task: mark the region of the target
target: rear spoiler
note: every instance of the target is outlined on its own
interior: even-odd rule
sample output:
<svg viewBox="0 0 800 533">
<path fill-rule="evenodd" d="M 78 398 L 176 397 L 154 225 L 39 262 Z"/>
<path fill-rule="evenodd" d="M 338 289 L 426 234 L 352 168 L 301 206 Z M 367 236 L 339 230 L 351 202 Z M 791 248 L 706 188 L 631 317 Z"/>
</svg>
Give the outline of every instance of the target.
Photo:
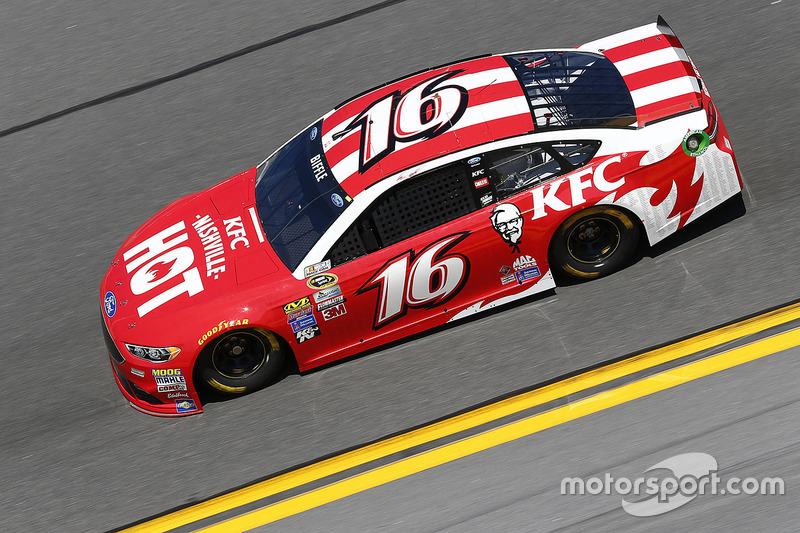
<svg viewBox="0 0 800 533">
<path fill-rule="evenodd" d="M 581 45 L 578 50 L 602 53 L 613 63 L 622 76 L 631 94 L 637 115 L 637 125 L 640 126 L 703 108 L 702 84 L 690 59 L 674 32 L 660 15 L 656 22 Z"/>
</svg>

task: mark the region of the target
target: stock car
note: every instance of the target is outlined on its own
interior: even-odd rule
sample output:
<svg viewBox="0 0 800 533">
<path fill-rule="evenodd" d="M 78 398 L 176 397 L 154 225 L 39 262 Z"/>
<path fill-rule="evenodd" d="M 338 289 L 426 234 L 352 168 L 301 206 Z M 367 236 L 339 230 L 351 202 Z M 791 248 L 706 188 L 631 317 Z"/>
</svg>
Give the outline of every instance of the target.
<svg viewBox="0 0 800 533">
<path fill-rule="evenodd" d="M 638 245 L 655 244 L 742 191 L 742 182 L 729 137 L 702 77 L 669 26 L 660 16 L 656 22 L 572 48 L 547 49 L 477 57 L 418 72 L 368 91 L 336 107 L 295 136 L 258 165 L 205 190 L 173 201 L 123 242 L 101 284 L 103 331 L 117 385 L 134 408 L 153 415 L 178 416 L 202 412 L 201 389 L 233 397 L 268 385 L 293 357 L 300 372 L 555 287 L 560 275 L 586 280 L 609 274 L 628 264 Z"/>
</svg>

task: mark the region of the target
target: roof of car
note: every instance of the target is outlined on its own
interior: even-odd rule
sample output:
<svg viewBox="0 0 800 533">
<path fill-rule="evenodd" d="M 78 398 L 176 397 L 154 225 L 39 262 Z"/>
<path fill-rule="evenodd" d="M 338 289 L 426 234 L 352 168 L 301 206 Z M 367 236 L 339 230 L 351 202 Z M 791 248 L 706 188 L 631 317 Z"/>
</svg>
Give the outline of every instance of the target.
<svg viewBox="0 0 800 533">
<path fill-rule="evenodd" d="M 368 91 L 342 104 L 324 117 L 321 130 L 325 156 L 334 176 L 349 195 L 355 196 L 373 184 L 400 171 L 445 155 L 498 140 L 542 130 L 547 110 L 547 94 L 537 106 L 530 85 L 522 82 L 521 67 L 537 68 L 543 54 L 567 54 L 572 52 L 527 52 L 473 58 L 419 72 Z M 659 17 L 659 22 L 626 31 L 573 49 L 573 54 L 590 53 L 610 60 L 628 103 L 630 120 L 623 125 L 635 127 L 682 112 L 700 108 L 700 89 L 693 66 L 671 29 Z M 573 82 L 577 77 L 568 77 L 557 81 L 562 85 Z M 573 121 L 568 127 L 597 124 Z M 590 94 L 584 100 L 600 101 L 600 97 Z"/>
</svg>

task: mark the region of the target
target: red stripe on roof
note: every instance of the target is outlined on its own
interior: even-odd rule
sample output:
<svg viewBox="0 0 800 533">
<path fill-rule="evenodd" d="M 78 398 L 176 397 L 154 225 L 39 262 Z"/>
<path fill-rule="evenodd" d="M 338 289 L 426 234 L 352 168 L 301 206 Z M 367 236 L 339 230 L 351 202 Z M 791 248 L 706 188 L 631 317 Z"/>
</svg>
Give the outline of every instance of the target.
<svg viewBox="0 0 800 533">
<path fill-rule="evenodd" d="M 632 91 L 658 83 L 681 77 L 689 76 L 694 77 L 694 72 L 690 63 L 681 61 L 674 62 L 650 68 L 624 76 L 624 80 L 630 91 Z"/>
<path fill-rule="evenodd" d="M 694 92 L 665 99 L 637 108 L 637 117 L 640 125 L 644 125 L 649 122 L 676 114 L 682 112 L 700 109 L 702 106 L 701 93 Z"/>
<path fill-rule="evenodd" d="M 675 36 L 666 34 L 660 34 L 605 50 L 603 54 L 613 62 L 617 62 L 637 56 L 658 50 L 671 47 L 682 48 L 682 46 Z"/>
<path fill-rule="evenodd" d="M 476 106 L 519 96 L 523 95 L 518 81 L 515 80 L 507 82 L 499 83 L 481 87 L 474 89 L 468 91 L 469 99 L 468 105 L 470 109 Z M 351 134 L 326 150 L 325 155 L 330 166 L 334 166 L 343 159 L 353 153 L 360 149 L 360 133 L 356 132 Z M 342 123 L 342 127 L 346 124 Z"/>
</svg>

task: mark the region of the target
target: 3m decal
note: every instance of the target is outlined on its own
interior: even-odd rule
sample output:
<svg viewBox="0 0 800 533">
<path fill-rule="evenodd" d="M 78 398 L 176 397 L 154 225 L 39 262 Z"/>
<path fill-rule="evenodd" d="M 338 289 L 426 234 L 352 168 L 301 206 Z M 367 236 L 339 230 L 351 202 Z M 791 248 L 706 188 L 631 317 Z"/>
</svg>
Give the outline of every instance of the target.
<svg viewBox="0 0 800 533">
<path fill-rule="evenodd" d="M 249 319 L 234 319 L 227 321 L 221 321 L 215 326 L 210 329 L 198 339 L 198 345 L 201 346 L 210 338 L 218 333 L 230 328 L 249 324 Z"/>
<path fill-rule="evenodd" d="M 283 308 L 285 314 L 288 315 L 306 307 L 311 307 L 311 302 L 310 297 L 304 297 L 284 305 Z"/>
<path fill-rule="evenodd" d="M 209 215 L 200 216 L 196 215 L 197 220 L 192 225 L 201 239 L 206 261 L 207 277 L 215 276 L 214 279 L 218 279 L 220 273 L 225 272 L 225 253 L 221 235 L 218 229 Z"/>
<path fill-rule="evenodd" d="M 318 290 L 330 287 L 338 283 L 338 277 L 334 274 L 328 273 L 313 276 L 307 280 L 307 287 L 314 289 L 318 289 Z"/>
<path fill-rule="evenodd" d="M 522 229 L 524 222 L 521 212 L 516 205 L 509 203 L 503 203 L 496 206 L 492 211 L 490 218 L 493 228 L 512 249 L 512 253 L 520 253 L 519 245 L 522 234 Z"/>
<path fill-rule="evenodd" d="M 307 278 L 313 275 L 329 270 L 332 266 L 331 260 L 325 260 L 325 261 L 308 266 L 304 268 L 304 277 Z"/>
<path fill-rule="evenodd" d="M 133 294 L 140 295 L 153 292 L 154 296 L 136 308 L 138 313 L 142 317 L 158 307 L 183 294 L 194 296 L 205 289 L 197 267 L 193 267 L 194 254 L 190 246 L 178 246 L 188 240 L 188 235 L 185 231 L 185 223 L 181 221 L 148 238 L 123 253 L 126 271 L 133 274 L 130 280 L 130 287 Z M 178 283 L 166 283 L 178 277 L 183 280 Z"/>
<path fill-rule="evenodd" d="M 431 244 L 417 254 L 412 249 L 390 260 L 369 279 L 355 294 L 362 294 L 374 289 L 378 289 L 378 301 L 372 329 L 378 329 L 405 315 L 408 308 L 432 308 L 443 304 L 458 294 L 468 279 L 470 266 L 469 260 L 461 254 L 448 252 L 468 236 L 470 232 L 465 232 L 446 237 Z"/>
<path fill-rule="evenodd" d="M 298 343 L 302 343 L 322 334 L 318 326 L 313 326 L 300 331 L 295 333 L 296 339 Z"/>
<path fill-rule="evenodd" d="M 445 82 L 464 70 L 451 71 L 436 75 L 416 85 L 404 93 L 395 91 L 375 101 L 359 114 L 341 131 L 335 134 L 333 138 L 337 139 L 356 129 L 361 129 L 359 160 L 359 172 L 364 172 L 387 155 L 393 152 L 397 142 L 408 143 L 422 138 L 431 139 L 450 129 L 463 116 L 468 104 L 468 90 L 456 84 L 443 85 Z"/>
<path fill-rule="evenodd" d="M 168 368 L 164 369 L 152 369 L 151 373 L 155 380 L 158 392 L 186 391 L 187 387 L 185 379 L 182 373 L 181 369 Z"/>
<path fill-rule="evenodd" d="M 241 246 L 248 248 L 250 247 L 249 240 L 247 237 L 245 228 L 241 216 L 238 216 L 233 218 L 223 220 L 223 222 L 227 236 L 232 238 L 229 244 L 230 248 L 234 250 Z"/>
<path fill-rule="evenodd" d="M 325 321 L 327 321 L 343 315 L 347 313 L 344 303 L 340 303 L 322 311 L 322 316 Z"/>
</svg>

